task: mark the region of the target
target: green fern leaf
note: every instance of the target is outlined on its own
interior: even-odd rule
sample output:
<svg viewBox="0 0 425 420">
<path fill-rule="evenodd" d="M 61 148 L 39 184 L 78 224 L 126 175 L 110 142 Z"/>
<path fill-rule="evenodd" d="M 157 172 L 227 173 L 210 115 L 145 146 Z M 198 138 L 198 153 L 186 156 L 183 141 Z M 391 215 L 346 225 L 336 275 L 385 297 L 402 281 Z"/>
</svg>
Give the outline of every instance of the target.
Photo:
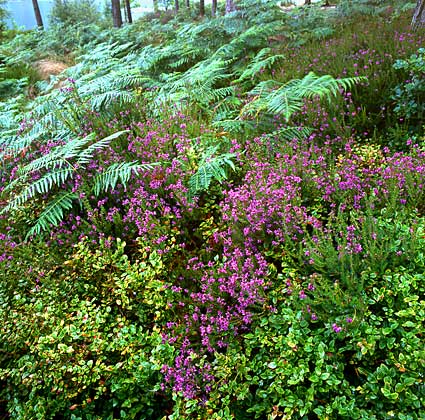
<svg viewBox="0 0 425 420">
<path fill-rule="evenodd" d="M 89 163 L 93 157 L 94 153 L 99 151 L 109 146 L 112 141 L 124 134 L 129 132 L 129 130 L 121 130 L 106 137 L 92 144 L 78 154 L 77 164 L 82 165 Z"/>
<path fill-rule="evenodd" d="M 105 192 L 109 190 L 114 189 L 118 182 L 121 182 L 125 188 L 133 174 L 136 174 L 141 171 L 151 170 L 153 167 L 158 165 L 158 163 L 146 164 L 140 164 L 137 162 L 125 162 L 123 163 L 116 163 L 111 165 L 104 171 L 96 176 L 93 181 L 93 192 L 97 197 L 101 192 Z"/>
<path fill-rule="evenodd" d="M 235 171 L 235 166 L 232 160 L 235 156 L 234 154 L 228 153 L 213 157 L 213 154 L 218 150 L 218 146 L 211 146 L 205 151 L 199 164 L 198 171 L 189 178 L 189 199 L 192 199 L 201 192 L 208 189 L 212 181 L 214 180 L 220 183 L 228 178 L 226 169 L 230 168 Z"/>
<path fill-rule="evenodd" d="M 15 210 L 37 194 L 45 194 L 49 192 L 54 185 L 59 186 L 65 183 L 74 173 L 74 169 L 69 167 L 58 169 L 44 175 L 43 177 L 28 185 L 18 194 L 1 210 L 0 214 L 13 210 Z"/>
<path fill-rule="evenodd" d="M 282 140 L 286 141 L 290 141 L 294 139 L 301 140 L 308 137 L 313 131 L 313 129 L 308 127 L 286 127 L 265 135 L 261 138 L 269 139 L 273 142 L 276 142 L 276 140 L 282 141 Z"/>
<path fill-rule="evenodd" d="M 65 210 L 69 210 L 73 207 L 73 202 L 78 199 L 78 194 L 71 192 L 63 192 L 55 196 L 47 205 L 38 218 L 35 224 L 28 232 L 25 239 L 27 240 L 30 236 L 39 235 L 42 231 L 47 231 L 53 226 L 58 226 L 63 219 Z"/>
<path fill-rule="evenodd" d="M 285 58 L 285 56 L 280 54 L 274 55 L 269 55 L 272 51 L 271 48 L 264 48 L 258 52 L 258 53 L 253 59 L 250 64 L 246 67 L 237 81 L 241 82 L 245 80 L 254 78 L 259 73 L 263 70 L 271 68 L 275 64 Z"/>
<path fill-rule="evenodd" d="M 347 89 L 352 87 L 354 84 L 366 79 L 361 77 L 356 77 L 340 79 L 334 79 L 331 75 L 318 76 L 311 72 L 302 79 L 295 79 L 283 84 L 272 81 L 261 82 L 248 94 L 254 97 L 254 100 L 247 104 L 241 111 L 241 115 L 257 116 L 263 111 L 270 114 L 281 114 L 288 121 L 293 113 L 301 109 L 304 98 L 321 97 L 326 97 L 329 99 L 333 96 L 339 93 L 341 88 Z"/>
</svg>

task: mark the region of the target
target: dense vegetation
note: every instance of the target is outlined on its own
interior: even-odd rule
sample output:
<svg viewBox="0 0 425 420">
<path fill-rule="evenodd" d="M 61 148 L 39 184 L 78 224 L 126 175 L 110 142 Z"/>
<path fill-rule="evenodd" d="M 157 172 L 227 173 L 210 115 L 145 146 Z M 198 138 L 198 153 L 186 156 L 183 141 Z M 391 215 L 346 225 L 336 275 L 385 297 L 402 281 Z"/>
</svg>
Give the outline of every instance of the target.
<svg viewBox="0 0 425 420">
<path fill-rule="evenodd" d="M 47 31 L 4 31 L 0 54 L 0 203 L 0 418 L 19 420 L 42 419 L 324 419 L 423 419 L 425 415 L 425 280 L 425 145 L 424 141 L 425 65 L 424 33 L 409 30 L 414 2 L 342 0 L 334 7 L 310 6 L 284 10 L 273 2 L 245 0 L 233 13 L 199 20 L 196 11 L 154 14 L 116 30 L 102 25 L 97 15 L 89 21 L 63 24 L 61 18 Z M 45 58 L 63 61 L 69 67 L 59 75 L 43 81 L 35 63 Z"/>
</svg>

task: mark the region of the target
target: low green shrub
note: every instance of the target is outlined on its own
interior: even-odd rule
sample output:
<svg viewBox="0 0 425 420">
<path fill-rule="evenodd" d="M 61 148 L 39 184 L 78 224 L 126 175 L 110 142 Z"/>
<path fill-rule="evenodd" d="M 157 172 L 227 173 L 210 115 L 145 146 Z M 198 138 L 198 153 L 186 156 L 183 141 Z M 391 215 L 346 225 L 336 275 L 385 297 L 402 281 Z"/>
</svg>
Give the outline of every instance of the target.
<svg viewBox="0 0 425 420">
<path fill-rule="evenodd" d="M 2 319 L 0 377 L 2 384 L 1 399 L 6 401 L 10 415 L 15 419 L 54 419 L 59 415 L 66 419 L 150 419 L 158 417 L 168 404 L 167 396 L 161 391 L 159 371 L 171 350 L 162 340 L 158 323 L 166 307 L 161 259 L 154 251 L 131 265 L 124 253 L 125 243 L 118 241 L 114 244 L 100 243 L 94 250 L 86 240 L 78 244 L 68 259 L 54 264 L 55 255 L 48 255 L 38 261 L 26 254 L 27 271 L 18 259 L 6 260 L 1 283 L 0 308 Z M 35 263 L 39 270 L 37 276 L 27 273 Z"/>
<path fill-rule="evenodd" d="M 30 88 L 34 89 L 35 83 L 40 80 L 40 76 L 35 68 L 22 62 L 10 65 L 5 64 L 1 64 L 1 55 L 0 58 L 0 99 L 3 101 L 21 94 L 26 94 L 30 93 Z"/>
<path fill-rule="evenodd" d="M 407 79 L 401 84 L 396 87 L 393 97 L 395 101 L 395 111 L 401 118 L 407 118 L 412 125 L 420 125 L 425 115 L 425 82 L 423 76 L 425 69 L 425 48 L 420 48 L 417 54 L 413 54 L 410 58 L 403 60 L 397 60 L 393 67 L 403 73 Z"/>
<path fill-rule="evenodd" d="M 425 321 L 423 245 L 419 257 L 422 272 L 415 273 L 401 268 L 378 276 L 371 272 L 363 272 L 363 281 L 369 284 L 364 293 L 366 309 L 361 316 L 353 315 L 325 321 L 316 315 L 300 294 L 302 287 L 297 270 L 288 268 L 268 294 L 263 310 L 256 319 L 250 332 L 232 342 L 226 351 L 216 353 L 212 362 L 215 379 L 208 401 L 202 407 L 193 401 L 178 400 L 175 414 L 169 418 L 192 418 L 200 411 L 205 418 L 214 419 L 323 419 L 421 419 L 425 416 L 424 399 L 425 395 L 423 369 L 425 354 L 423 347 L 423 334 Z M 288 288 L 289 280 L 293 286 Z"/>
</svg>

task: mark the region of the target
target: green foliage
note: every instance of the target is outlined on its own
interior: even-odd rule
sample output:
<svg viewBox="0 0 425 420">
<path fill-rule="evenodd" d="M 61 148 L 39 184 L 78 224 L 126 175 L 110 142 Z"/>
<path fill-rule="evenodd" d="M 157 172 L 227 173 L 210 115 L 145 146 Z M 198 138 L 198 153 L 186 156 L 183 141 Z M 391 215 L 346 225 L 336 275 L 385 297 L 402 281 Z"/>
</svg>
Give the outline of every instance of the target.
<svg viewBox="0 0 425 420">
<path fill-rule="evenodd" d="M 300 110 L 306 98 L 320 97 L 329 99 L 334 95 L 338 94 L 341 87 L 347 89 L 351 87 L 362 79 L 357 78 L 335 79 L 331 76 L 327 75 L 323 76 L 318 76 L 313 73 L 310 73 L 302 79 L 295 79 L 285 83 L 280 83 L 273 80 L 263 81 L 247 94 L 254 99 L 246 104 L 240 114 L 257 118 L 262 113 L 269 115 L 282 115 L 287 122 L 295 112 Z"/>
<path fill-rule="evenodd" d="M 385 12 L 388 6 L 385 1 L 377 0 L 358 0 L 354 1 L 350 0 L 341 0 L 338 5 L 338 10 L 341 14 L 349 17 L 353 17 L 361 15 L 366 15 L 377 16 Z"/>
<path fill-rule="evenodd" d="M 94 183 L 93 192 L 97 197 L 102 192 L 114 189 L 117 183 L 119 182 L 126 186 L 128 183 L 133 173 L 152 168 L 155 165 L 149 164 L 151 165 L 141 165 L 136 162 L 125 162 L 123 163 L 118 163 L 110 165 L 109 167 L 94 178 Z"/>
<path fill-rule="evenodd" d="M 423 75 L 425 71 L 425 48 L 420 48 L 417 54 L 412 55 L 408 60 L 397 60 L 394 65 L 394 69 L 403 71 L 408 79 L 408 81 L 397 86 L 393 98 L 395 101 L 395 112 L 400 116 L 408 119 L 415 125 L 423 121 L 423 117 L 425 116 L 425 83 L 423 79 Z"/>
<path fill-rule="evenodd" d="M 0 288 L 0 311 L 2 316 L 0 378 L 2 382 L 1 398 L 6 400 L 11 415 L 17 419 L 52 419 L 59 415 L 67 419 L 114 419 L 151 419 L 160 417 L 159 407 L 167 405 L 167 397 L 161 392 L 159 371 L 162 363 L 170 354 L 171 349 L 162 342 L 153 314 L 166 308 L 161 258 L 154 252 L 140 255 L 140 260 L 132 264 L 124 254 L 125 243 L 118 241 L 111 247 L 102 242 L 93 251 L 86 240 L 80 243 L 70 252 L 69 259 L 63 260 L 49 249 L 41 258 L 24 247 L 15 251 L 16 258 L 21 251 L 25 262 L 35 273 L 22 277 L 19 259 L 2 266 Z"/>
<path fill-rule="evenodd" d="M 409 6 L 400 1 L 340 1 L 336 8 L 299 7 L 283 12 L 274 1 L 244 0 L 232 14 L 194 23 L 186 13 L 151 16 L 117 30 L 102 30 L 88 0 L 81 25 L 81 3 L 57 2 L 53 14 L 54 26 L 44 34 L 34 31 L 20 34 L 0 47 L 0 153 L 1 159 L 0 284 L 0 415 L 20 420 L 65 418 L 70 420 L 121 419 L 385 419 L 414 420 L 424 418 L 424 236 L 422 172 L 405 174 L 402 195 L 396 176 L 391 186 L 385 174 L 386 154 L 378 144 L 400 148 L 413 125 L 423 126 L 423 50 L 406 60 L 423 38 L 403 33 Z M 226 331 L 212 331 L 212 349 L 204 350 L 199 327 L 207 328 L 210 314 L 227 315 L 234 297 L 225 282 L 251 281 L 257 270 L 261 273 L 261 292 Z M 277 192 L 284 194 L 297 183 L 292 204 L 297 217 L 309 216 L 293 235 L 275 240 L 275 229 L 293 223 L 278 206 L 270 209 L 271 225 L 262 224 L 262 199 Z M 353 207 L 353 190 L 340 185 L 341 164 L 348 175 L 360 165 L 359 185 L 367 178 L 381 176 L 386 190 L 380 198 L 368 189 L 360 206 Z M 77 63 L 49 84 L 36 84 L 31 64 L 54 53 Z M 191 365 L 197 388 L 194 398 L 172 390 L 166 375 L 185 364 Z M 248 199 L 253 184 L 242 190 L 245 172 L 262 162 L 266 173 L 253 174 L 252 180 L 269 175 L 270 186 L 261 189 L 258 201 Z M 225 208 L 237 190 L 256 218 L 247 219 L 248 210 Z M 68 217 L 75 221 L 63 246 L 60 226 Z M 130 149 L 161 162 L 161 167 L 137 161 Z M 334 192 L 330 201 L 323 199 L 319 177 Z M 267 167 L 294 159 L 276 175 Z M 107 236 L 111 233 L 128 237 L 128 244 Z M 362 145 L 352 144 L 359 137 L 365 138 Z M 220 332 L 227 340 L 218 346 Z M 417 146 L 418 167 L 423 163 Z M 314 158 L 312 169 L 303 165 Z"/>
<path fill-rule="evenodd" d="M 69 25 L 65 23 L 58 22 L 49 29 L 38 45 L 37 50 L 39 54 L 46 55 L 46 51 L 50 55 L 57 56 L 73 63 L 73 58 L 81 53 L 79 50 L 83 49 L 97 40 L 102 39 L 105 35 L 104 25 L 97 23 L 81 23 L 81 20 L 72 25 Z"/>
<path fill-rule="evenodd" d="M 50 25 L 55 25 L 59 24 L 64 26 L 72 26 L 78 24 L 83 26 L 90 24 L 98 24 L 100 20 L 100 13 L 96 4 L 91 0 L 69 0 L 65 1 L 59 0 L 55 0 L 54 4 L 49 16 Z"/>
<path fill-rule="evenodd" d="M 368 284 L 364 296 L 369 308 L 359 317 L 354 313 L 325 321 L 321 317 L 311 319 L 312 309 L 298 298 L 301 284 L 288 293 L 288 279 L 297 284 L 299 277 L 297 270 L 285 269 L 280 281 L 275 281 L 250 332 L 244 335 L 242 340 L 234 341 L 225 353 L 216 353 L 214 361 L 214 374 L 216 378 L 210 398 L 204 410 L 189 404 L 180 408 L 180 416 L 187 418 L 200 411 L 212 419 L 290 418 L 295 419 L 313 418 L 364 419 L 421 419 L 425 413 L 422 368 L 425 355 L 421 341 L 425 320 L 425 306 L 420 297 L 424 290 L 423 258 L 420 263 L 420 273 L 412 273 L 403 268 L 381 275 L 371 272 L 363 272 L 364 281 Z M 421 249 L 422 257 L 424 249 L 422 241 Z"/>
<path fill-rule="evenodd" d="M 114 44 L 107 52 L 99 53 L 100 57 L 93 56 L 95 71 L 82 75 L 78 66 L 72 71 L 81 78 L 78 84 L 70 77 L 62 89 L 55 89 L 50 88 L 47 93 L 36 98 L 28 107 L 30 111 L 22 117 L 32 123 L 26 125 L 24 133 L 17 137 L 13 132 L 1 133 L 0 138 L 0 143 L 4 152 L 17 154 L 36 142 L 44 142 L 53 138 L 60 141 L 69 141 L 79 135 L 80 137 L 89 114 L 91 117 L 91 123 L 95 129 L 107 130 L 106 124 L 110 115 L 111 108 L 133 104 L 138 97 L 130 90 L 144 81 L 139 72 L 126 68 L 125 64 L 113 59 L 115 55 L 121 53 L 123 48 L 116 48 Z M 112 63 L 109 67 L 103 66 L 108 57 Z M 18 123 L 15 128 L 18 130 Z"/>
<path fill-rule="evenodd" d="M 192 198 L 201 192 L 208 189 L 212 180 L 218 181 L 220 183 L 228 178 L 226 168 L 230 168 L 235 171 L 235 166 L 232 160 L 235 156 L 235 154 L 227 153 L 214 156 L 220 147 L 217 146 L 211 146 L 206 148 L 199 160 L 197 170 L 191 177 L 189 181 L 189 197 Z"/>
<path fill-rule="evenodd" d="M 27 237 L 30 237 L 34 235 L 39 235 L 43 231 L 48 231 L 53 226 L 58 226 L 65 217 L 66 211 L 70 211 L 73 207 L 74 203 L 79 200 L 79 196 L 73 192 L 65 191 L 67 192 L 61 192 L 54 196 L 48 203 L 40 214 L 35 224 L 28 232 Z"/>
<path fill-rule="evenodd" d="M 403 213 L 390 215 L 386 208 L 377 216 L 366 213 L 357 214 L 353 212 L 348 215 L 340 214 L 336 220 L 330 220 L 327 227 L 331 230 L 340 234 L 332 236 L 316 231 L 306 237 L 304 243 L 300 250 L 299 264 L 303 264 L 307 255 L 309 260 L 305 273 L 310 272 L 309 280 L 316 288 L 313 299 L 307 301 L 313 311 L 323 320 L 331 320 L 338 316 L 342 319 L 347 316 L 355 316 L 361 318 L 366 309 L 365 290 L 371 288 L 370 284 L 365 283 L 364 273 L 371 273 L 371 277 L 381 278 L 389 270 L 397 270 L 401 267 L 411 267 L 414 271 L 416 264 L 415 260 L 423 247 L 423 220 L 418 220 Z"/>
<path fill-rule="evenodd" d="M 253 79 L 263 72 L 267 69 L 271 69 L 275 65 L 284 60 L 285 56 L 280 54 L 275 55 L 271 55 L 272 50 L 269 48 L 264 48 L 255 55 L 252 61 L 245 69 L 239 77 L 239 81 L 243 81 L 247 79 Z"/>
<path fill-rule="evenodd" d="M 27 94 L 31 86 L 33 86 L 39 80 L 39 76 L 34 68 L 27 64 L 23 63 L 12 63 L 8 64 L 9 60 L 8 57 L 0 57 L 0 62 L 4 62 L 4 64 L 0 64 L 0 100 L 6 100 L 10 98 L 15 97 L 21 94 Z"/>
<path fill-rule="evenodd" d="M 6 26 L 5 21 L 9 14 L 5 7 L 6 1 L 7 0 L 1 0 L 0 3 L 0 40 L 3 36 L 2 32 L 6 29 Z"/>
<path fill-rule="evenodd" d="M 8 204 L 2 209 L 1 214 L 17 212 L 30 200 L 34 201 L 37 196 L 49 196 L 40 215 L 35 221 L 26 236 L 38 235 L 44 231 L 48 231 L 53 226 L 58 226 L 63 219 L 66 211 L 71 210 L 75 201 L 81 206 L 88 205 L 84 198 L 86 194 L 92 193 L 96 196 L 114 188 L 119 180 L 125 188 L 132 175 L 153 168 L 153 164 L 141 164 L 133 162 L 112 163 L 93 178 L 89 178 L 85 167 L 96 154 L 108 147 L 113 140 L 126 133 L 126 131 L 120 131 L 93 143 L 94 136 L 90 135 L 81 139 L 75 139 L 53 149 L 50 153 L 32 161 L 20 169 L 19 176 L 4 189 L 3 193 L 8 194 Z M 89 183 L 81 186 L 81 192 L 77 195 L 70 182 L 77 177 L 81 177 Z M 34 181 L 33 174 L 43 174 Z M 66 186 L 65 192 L 62 186 Z"/>
</svg>

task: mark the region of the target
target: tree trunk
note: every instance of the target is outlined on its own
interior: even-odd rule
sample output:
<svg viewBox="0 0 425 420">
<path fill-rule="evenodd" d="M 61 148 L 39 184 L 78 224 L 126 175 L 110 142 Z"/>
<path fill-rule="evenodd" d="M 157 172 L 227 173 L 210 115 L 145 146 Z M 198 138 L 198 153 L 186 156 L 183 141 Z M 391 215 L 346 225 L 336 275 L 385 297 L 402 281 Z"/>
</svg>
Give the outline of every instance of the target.
<svg viewBox="0 0 425 420">
<path fill-rule="evenodd" d="M 226 0 L 226 4 L 225 11 L 226 14 L 233 12 L 235 10 L 235 6 L 233 0 Z"/>
<path fill-rule="evenodd" d="M 424 28 L 425 26 L 425 0 L 418 0 L 417 3 L 414 13 L 411 25 L 413 30 L 416 30 L 420 28 Z"/>
<path fill-rule="evenodd" d="M 211 13 L 212 17 L 215 17 L 216 16 L 217 8 L 217 0 L 212 0 L 212 6 Z"/>
<path fill-rule="evenodd" d="M 311 0 L 305 0 L 304 6 L 305 5 L 311 5 Z"/>
<path fill-rule="evenodd" d="M 124 21 L 122 21 L 127 23 L 128 21 L 127 9 L 126 8 L 124 3 L 124 5 L 124 6 L 122 10 L 122 11 L 124 15 Z M 127 0 L 124 0 L 124 2 L 125 4 L 125 1 Z"/>
<path fill-rule="evenodd" d="M 189 10 L 190 8 L 190 0 L 186 0 L 186 6 Z"/>
<path fill-rule="evenodd" d="M 204 17 L 205 13 L 205 0 L 200 0 L 199 4 L 200 14 L 201 17 Z"/>
<path fill-rule="evenodd" d="M 38 3 L 38 0 L 32 0 L 33 7 L 35 15 L 37 25 L 39 28 L 43 28 L 43 23 L 41 14 Z"/>
<path fill-rule="evenodd" d="M 131 7 L 130 4 L 130 0 L 125 0 L 125 6 L 127 18 L 128 20 L 126 21 L 131 24 L 133 22 L 132 17 Z"/>
<path fill-rule="evenodd" d="M 176 15 L 177 14 L 179 10 L 179 0 L 175 0 L 175 8 L 174 6 L 175 10 Z"/>
<path fill-rule="evenodd" d="M 120 0 L 112 0 L 112 8 L 113 22 L 113 26 L 116 28 L 120 28 L 122 25 L 122 17 L 121 13 Z"/>
</svg>

